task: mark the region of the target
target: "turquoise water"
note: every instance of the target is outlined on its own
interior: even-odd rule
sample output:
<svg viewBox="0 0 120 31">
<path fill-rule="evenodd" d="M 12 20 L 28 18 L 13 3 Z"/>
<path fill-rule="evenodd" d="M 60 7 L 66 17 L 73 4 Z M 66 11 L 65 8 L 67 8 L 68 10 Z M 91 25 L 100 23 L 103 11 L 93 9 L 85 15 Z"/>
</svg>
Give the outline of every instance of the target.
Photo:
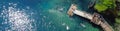
<svg viewBox="0 0 120 31">
<path fill-rule="evenodd" d="M 9 1 L 5 0 L 0 0 L 0 31 L 100 31 L 100 29 L 96 27 L 94 27 L 92 23 L 89 22 L 89 20 L 87 20 L 81 17 L 74 15 L 73 17 L 69 17 L 69 14 L 68 16 L 67 12 L 71 4 L 73 3 L 78 5 L 79 10 L 84 10 L 84 11 L 92 13 L 94 11 L 90 11 L 87 7 L 90 1 L 91 0 L 87 1 L 89 0 L 13 0 Z"/>
</svg>

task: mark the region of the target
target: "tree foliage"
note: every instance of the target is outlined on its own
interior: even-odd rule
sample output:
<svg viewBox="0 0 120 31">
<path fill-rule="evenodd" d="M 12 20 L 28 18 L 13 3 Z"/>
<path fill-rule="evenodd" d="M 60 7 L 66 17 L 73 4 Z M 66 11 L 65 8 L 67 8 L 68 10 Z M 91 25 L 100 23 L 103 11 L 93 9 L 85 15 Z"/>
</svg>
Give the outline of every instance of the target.
<svg viewBox="0 0 120 31">
<path fill-rule="evenodd" d="M 116 7 L 115 0 L 98 0 L 95 5 L 94 8 L 98 10 L 98 12 L 101 12 L 106 10 L 107 9 L 111 9 Z"/>
<path fill-rule="evenodd" d="M 118 17 L 116 19 L 115 17 L 116 23 L 120 23 L 120 11 L 118 11 Z"/>
</svg>

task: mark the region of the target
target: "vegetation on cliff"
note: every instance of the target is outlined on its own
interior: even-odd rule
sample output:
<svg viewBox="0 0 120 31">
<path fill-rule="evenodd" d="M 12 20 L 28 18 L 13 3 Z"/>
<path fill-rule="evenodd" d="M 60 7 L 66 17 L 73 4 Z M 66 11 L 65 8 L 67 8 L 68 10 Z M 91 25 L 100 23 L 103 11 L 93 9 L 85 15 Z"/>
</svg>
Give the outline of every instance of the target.
<svg viewBox="0 0 120 31">
<path fill-rule="evenodd" d="M 117 0 L 98 0 L 95 5 L 94 8 L 95 9 L 100 13 L 102 13 L 108 16 L 110 16 L 110 18 L 114 18 L 115 23 L 114 24 L 113 22 L 115 31 L 120 31 L 120 0 L 115 1 Z M 111 16 L 112 15 L 114 16 Z"/>
<path fill-rule="evenodd" d="M 98 9 L 98 12 L 100 12 L 104 11 L 108 9 L 111 9 L 116 7 L 115 2 L 115 0 L 98 0 L 95 5 L 94 7 L 97 11 Z"/>
<path fill-rule="evenodd" d="M 118 11 L 118 17 L 115 18 L 116 22 L 116 23 L 120 23 L 120 11 Z"/>
</svg>

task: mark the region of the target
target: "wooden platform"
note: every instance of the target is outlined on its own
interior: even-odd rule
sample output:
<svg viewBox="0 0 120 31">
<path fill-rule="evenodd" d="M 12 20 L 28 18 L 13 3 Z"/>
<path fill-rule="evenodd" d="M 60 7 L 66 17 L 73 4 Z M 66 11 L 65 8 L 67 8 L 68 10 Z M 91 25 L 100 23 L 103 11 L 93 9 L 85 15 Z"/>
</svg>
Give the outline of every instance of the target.
<svg viewBox="0 0 120 31">
<path fill-rule="evenodd" d="M 69 9 L 68 12 L 67 12 L 69 16 L 73 16 L 73 10 L 77 9 L 76 6 L 77 5 L 72 4 Z"/>
<path fill-rule="evenodd" d="M 102 27 L 104 31 L 114 31 L 112 27 L 103 19 L 105 18 L 101 18 L 99 14 L 95 13 L 94 14 L 90 14 L 81 10 L 77 10 L 77 6 L 74 4 L 72 4 L 69 9 L 67 13 L 68 13 L 69 16 L 73 16 L 73 14 L 75 14 L 79 16 L 83 17 L 90 20 L 91 22 Z"/>
</svg>

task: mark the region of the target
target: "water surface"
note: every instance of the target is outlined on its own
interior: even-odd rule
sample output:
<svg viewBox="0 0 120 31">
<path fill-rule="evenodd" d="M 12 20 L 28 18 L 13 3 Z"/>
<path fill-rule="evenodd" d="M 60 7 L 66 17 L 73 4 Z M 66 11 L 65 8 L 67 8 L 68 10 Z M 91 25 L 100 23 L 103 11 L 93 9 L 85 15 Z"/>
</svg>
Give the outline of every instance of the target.
<svg viewBox="0 0 120 31">
<path fill-rule="evenodd" d="M 90 20 L 87 20 L 81 17 L 74 15 L 73 17 L 69 17 L 69 14 L 68 16 L 67 12 L 71 4 L 73 3 L 78 5 L 78 9 L 81 10 L 88 12 L 92 12 L 94 11 L 90 11 L 87 7 L 90 1 L 91 0 L 10 0 L 12 1 L 4 0 L 0 0 L 0 31 L 100 31 L 100 29 L 96 27 L 93 26 L 89 21 Z"/>
</svg>

